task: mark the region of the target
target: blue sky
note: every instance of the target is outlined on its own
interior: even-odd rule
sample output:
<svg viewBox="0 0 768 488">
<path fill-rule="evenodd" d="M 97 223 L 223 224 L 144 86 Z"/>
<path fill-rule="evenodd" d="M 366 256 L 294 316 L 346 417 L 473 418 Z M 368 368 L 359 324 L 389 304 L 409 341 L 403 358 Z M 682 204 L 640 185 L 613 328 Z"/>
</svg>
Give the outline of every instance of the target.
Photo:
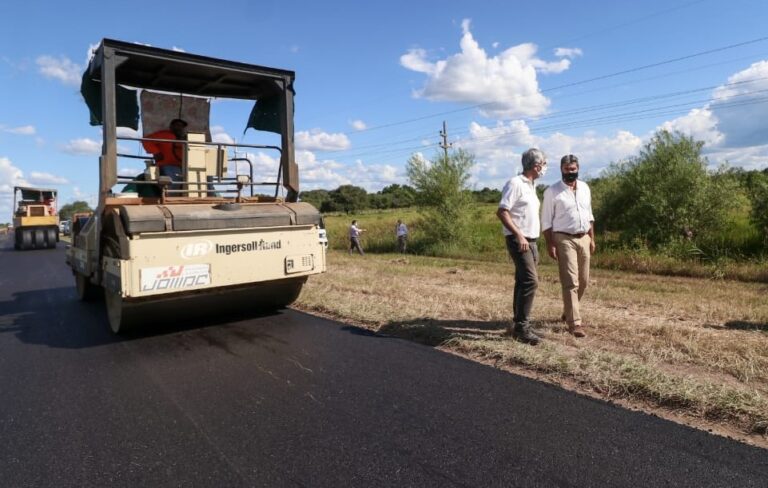
<svg viewBox="0 0 768 488">
<path fill-rule="evenodd" d="M 333 188 L 350 182 L 374 192 L 391 183 L 407 183 L 404 166 L 411 154 L 435 155 L 442 121 L 446 120 L 450 142 L 477 155 L 472 185 L 500 188 L 506 179 L 518 172 L 521 151 L 533 146 L 542 148 L 554 163 L 565 153 L 579 154 L 584 175 L 595 176 L 610 163 L 636 154 L 654 131 L 661 127 L 682 131 L 706 142 L 705 153 L 712 163 L 764 169 L 768 156 L 768 43 L 768 2 L 752 0 L 579 1 L 460 1 L 368 2 L 334 1 L 104 2 L 2 1 L 0 16 L 0 222 L 10 219 L 12 185 L 27 184 L 59 188 L 61 204 L 82 198 L 93 203 L 98 183 L 97 159 L 101 142 L 100 129 L 88 125 L 88 114 L 79 94 L 79 81 L 90 49 L 104 37 L 296 71 L 296 137 L 302 189 Z M 256 144 L 271 141 L 269 135 L 243 131 L 250 105 L 214 100 L 210 122 L 216 140 Z M 258 173 L 266 178 L 277 170 L 272 154 L 250 153 Z M 556 164 L 544 180 L 545 184 L 557 180 Z M 119 171 L 128 173 L 138 170 L 128 162 Z"/>
</svg>

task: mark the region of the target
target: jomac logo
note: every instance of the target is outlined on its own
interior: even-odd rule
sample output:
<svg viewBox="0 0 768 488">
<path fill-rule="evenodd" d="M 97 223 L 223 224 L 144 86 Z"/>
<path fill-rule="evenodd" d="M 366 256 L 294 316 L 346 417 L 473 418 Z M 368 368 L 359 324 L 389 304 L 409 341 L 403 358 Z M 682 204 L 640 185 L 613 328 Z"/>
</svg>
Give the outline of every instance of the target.
<svg viewBox="0 0 768 488">
<path fill-rule="evenodd" d="M 213 249 L 213 245 L 211 241 L 201 241 L 199 242 L 195 242 L 184 245 L 181 249 L 180 254 L 183 259 L 192 259 L 206 255 Z"/>
</svg>

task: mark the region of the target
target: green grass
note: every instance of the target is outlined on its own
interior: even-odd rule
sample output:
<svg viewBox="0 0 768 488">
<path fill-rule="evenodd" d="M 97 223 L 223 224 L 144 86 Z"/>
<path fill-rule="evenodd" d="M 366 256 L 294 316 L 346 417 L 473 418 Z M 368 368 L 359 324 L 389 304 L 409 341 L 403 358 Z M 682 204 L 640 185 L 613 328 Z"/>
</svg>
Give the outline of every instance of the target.
<svg viewBox="0 0 768 488">
<path fill-rule="evenodd" d="M 764 282 L 768 282 L 768 262 L 761 252 L 765 252 L 759 233 L 745 217 L 734 219 L 719 236 L 712 236 L 698 243 L 683 241 L 657 251 L 652 251 L 641 245 L 628 246 L 620 242 L 616 234 L 597 235 L 598 252 L 593 258 L 593 267 L 656 274 Z M 401 218 L 409 227 L 409 253 L 459 259 L 467 259 L 496 262 L 505 262 L 507 255 L 500 224 L 495 214 L 497 206 L 493 204 L 475 204 L 471 220 L 472 227 L 465 246 L 460 247 L 449 245 L 427 248 L 425 234 L 429 222 L 424 221 L 416 208 L 369 211 L 352 214 L 327 214 L 325 220 L 331 249 L 345 250 L 349 247 L 348 228 L 354 218 L 358 221 L 358 226 L 366 230 L 361 240 L 365 252 L 384 253 L 396 252 L 395 222 Z M 543 239 L 538 244 L 542 263 L 551 262 L 545 251 Z"/>
</svg>

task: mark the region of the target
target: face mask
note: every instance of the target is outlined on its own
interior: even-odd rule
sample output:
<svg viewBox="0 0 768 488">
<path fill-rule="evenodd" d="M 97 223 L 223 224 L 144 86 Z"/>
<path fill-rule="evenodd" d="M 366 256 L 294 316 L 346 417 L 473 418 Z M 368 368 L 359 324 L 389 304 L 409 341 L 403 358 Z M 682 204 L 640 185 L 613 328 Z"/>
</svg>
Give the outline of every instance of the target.
<svg viewBox="0 0 768 488">
<path fill-rule="evenodd" d="M 540 177 L 544 177 L 546 175 L 548 167 L 547 165 L 543 165 L 541 168 L 540 173 L 539 172 Z"/>
<path fill-rule="evenodd" d="M 567 183 L 571 183 L 577 180 L 578 178 L 578 172 L 574 172 L 572 173 L 563 173 L 562 176 L 563 181 Z"/>
</svg>

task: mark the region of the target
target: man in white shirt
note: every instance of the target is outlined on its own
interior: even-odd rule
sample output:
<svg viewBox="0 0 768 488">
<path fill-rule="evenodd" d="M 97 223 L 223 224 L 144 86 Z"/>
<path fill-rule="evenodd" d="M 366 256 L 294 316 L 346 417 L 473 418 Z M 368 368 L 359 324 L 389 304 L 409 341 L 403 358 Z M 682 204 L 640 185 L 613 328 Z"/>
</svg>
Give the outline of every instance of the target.
<svg viewBox="0 0 768 488">
<path fill-rule="evenodd" d="M 396 226 L 396 235 L 398 248 L 398 252 L 402 253 L 406 252 L 408 232 L 407 226 L 400 220 L 398 220 Z"/>
<path fill-rule="evenodd" d="M 594 217 L 592 211 L 590 189 L 586 183 L 578 179 L 579 161 L 575 155 L 566 155 L 561 160 L 561 168 L 562 180 L 546 189 L 544 193 L 541 222 L 549 255 L 558 262 L 564 306 L 563 320 L 567 322 L 570 333 L 577 337 L 585 337 L 580 309 L 580 301 L 589 283 L 590 256 L 595 252 L 594 231 Z"/>
<path fill-rule="evenodd" d="M 515 265 L 515 282 L 513 300 L 513 327 L 508 327 L 507 332 L 520 341 L 533 345 L 539 344 L 541 338 L 531 330 L 530 315 L 538 284 L 537 265 L 539 260 L 536 241 L 540 233 L 539 210 L 539 202 L 533 181 L 545 174 L 547 163 L 544 153 L 538 149 L 532 148 L 522 154 L 523 173 L 510 179 L 505 185 L 496 215 L 502 223 L 508 251 Z"/>
<path fill-rule="evenodd" d="M 361 233 L 365 232 L 365 229 L 361 229 L 357 227 L 357 221 L 353 220 L 349 229 L 350 247 L 348 253 L 351 254 L 353 250 L 357 250 L 360 255 L 364 255 L 364 253 L 360 241 L 360 237 Z"/>
</svg>

